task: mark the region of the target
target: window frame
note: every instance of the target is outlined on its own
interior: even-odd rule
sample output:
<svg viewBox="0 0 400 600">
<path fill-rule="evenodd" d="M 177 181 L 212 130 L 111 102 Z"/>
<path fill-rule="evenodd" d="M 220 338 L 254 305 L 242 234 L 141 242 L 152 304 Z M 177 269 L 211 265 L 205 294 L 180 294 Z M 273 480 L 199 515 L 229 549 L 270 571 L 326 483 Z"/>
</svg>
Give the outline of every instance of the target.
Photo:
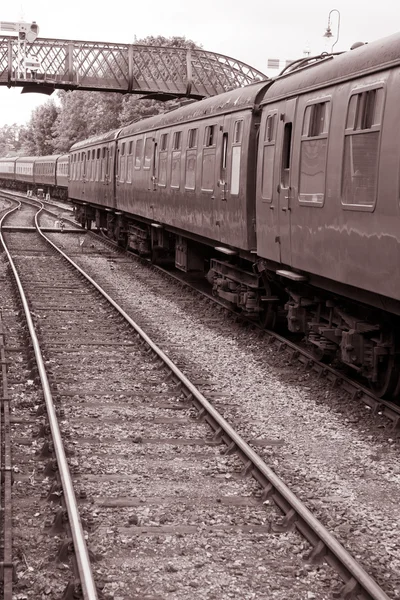
<svg viewBox="0 0 400 600">
<path fill-rule="evenodd" d="M 379 182 L 379 175 L 380 153 L 382 138 L 382 129 L 385 110 L 386 94 L 386 82 L 382 80 L 370 84 L 357 86 L 351 89 L 348 96 L 343 135 L 343 150 L 342 154 L 343 158 L 341 166 L 340 191 L 340 203 L 343 210 L 363 212 L 374 212 L 376 208 Z M 373 204 L 352 204 L 343 202 L 343 190 L 344 186 L 343 182 L 344 172 L 345 150 L 346 138 L 350 136 L 366 135 L 375 132 L 379 132 L 379 138 L 377 148 L 376 180 L 375 185 L 375 195 Z M 355 96 L 359 96 L 375 90 L 382 90 L 382 96 L 379 104 L 374 98 L 374 112 L 373 121 L 375 116 L 375 111 L 380 110 L 379 120 L 378 124 L 373 122 L 370 127 L 358 128 L 357 126 L 360 122 L 359 107 L 358 102 L 355 110 L 353 123 L 349 125 L 348 121 L 351 99 Z M 365 125 L 366 115 L 361 115 L 361 123 Z M 363 109 L 367 105 L 364 103 Z"/>
<path fill-rule="evenodd" d="M 326 178 L 328 157 L 329 145 L 329 134 L 331 122 L 332 108 L 332 95 L 327 96 L 312 98 L 305 103 L 302 114 L 303 118 L 300 124 L 301 128 L 300 142 L 299 163 L 297 194 L 297 199 L 300 206 L 316 208 L 323 208 L 325 203 L 326 195 Z M 322 200 L 314 201 L 301 198 L 301 191 L 300 187 L 301 179 L 302 149 L 303 142 L 315 140 L 323 140 L 326 139 L 326 152 L 324 170 L 324 174 L 325 182 Z M 320 107 L 324 104 L 323 127 L 317 126 L 321 124 L 321 109 L 316 107 Z M 306 121 L 308 111 L 309 112 L 308 121 Z"/>
<path fill-rule="evenodd" d="M 141 169 L 143 162 L 143 152 L 144 150 L 143 137 L 142 137 L 135 140 L 135 144 L 134 165 L 134 169 L 137 170 L 141 170 Z M 138 144 L 140 148 L 140 155 L 139 157 L 138 150 Z"/>
</svg>

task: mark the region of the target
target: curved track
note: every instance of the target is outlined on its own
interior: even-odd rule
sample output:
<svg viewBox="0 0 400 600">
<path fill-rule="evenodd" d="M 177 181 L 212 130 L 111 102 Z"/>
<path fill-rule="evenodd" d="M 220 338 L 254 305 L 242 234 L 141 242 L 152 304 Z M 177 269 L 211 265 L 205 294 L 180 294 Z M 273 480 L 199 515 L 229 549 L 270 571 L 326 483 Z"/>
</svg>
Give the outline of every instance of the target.
<svg viewBox="0 0 400 600">
<path fill-rule="evenodd" d="M 173 389 L 163 388 L 167 395 L 175 394 L 181 409 L 190 403 L 196 408 L 197 418 L 210 424 L 213 430 L 213 444 L 224 443 L 228 453 L 234 452 L 243 461 L 243 475 L 251 475 L 261 486 L 261 499 L 264 503 L 270 496 L 285 514 L 282 520 L 270 515 L 268 528 L 274 533 L 289 531 L 295 526 L 313 546 L 309 556 L 311 563 L 324 559 L 339 572 L 345 583 L 340 593 L 344 598 L 353 592 L 359 598 L 386 599 L 386 595 L 358 564 L 239 435 L 235 432 L 201 392 L 155 344 L 141 328 L 94 282 L 90 282 L 102 296 L 98 309 L 94 309 L 94 292 L 79 292 L 90 297 L 89 305 L 85 301 L 78 310 L 67 302 L 72 290 L 79 290 L 76 275 L 72 275 L 69 268 L 64 272 L 63 260 L 37 245 L 38 241 L 31 241 L 37 253 L 43 253 L 39 271 L 33 274 L 33 286 L 30 293 L 36 317 L 27 319 L 40 378 L 61 479 L 63 494 L 68 512 L 81 581 L 85 598 L 96 598 L 96 592 L 89 558 L 85 543 L 66 458 L 58 426 L 48 378 L 35 332 L 42 329 L 40 336 L 46 347 L 47 361 L 53 363 L 57 354 L 48 355 L 51 346 L 68 346 L 68 354 L 74 355 L 78 347 L 90 345 L 88 338 L 95 332 L 94 346 L 115 345 L 119 348 L 124 347 L 123 355 L 107 353 L 101 360 L 115 360 L 114 371 L 127 372 L 128 365 L 117 366 L 125 354 L 128 332 L 126 324 L 132 329 L 134 339 L 140 342 L 154 358 L 144 367 L 136 363 L 129 372 L 139 371 L 152 373 L 159 364 L 171 374 Z M 34 321 L 40 311 L 54 311 L 58 319 L 46 317 L 49 321 L 35 328 Z M 32 269 L 27 266 L 26 251 L 23 260 L 18 263 L 26 284 L 32 276 Z M 52 277 L 57 264 L 57 281 L 52 286 L 43 284 Z M 118 316 L 112 316 L 109 308 L 104 309 L 104 298 L 118 312 Z M 64 326 L 57 323 L 62 312 L 68 312 L 68 320 Z M 136 436 L 130 443 L 134 447 L 143 441 Z M 26 298 L 23 302 L 25 314 L 30 314 Z M 82 339 L 75 339 L 81 323 Z M 88 389 L 86 395 L 96 396 L 96 390 Z M 55 327 L 61 327 L 54 345 Z M 138 383 L 131 382 L 135 387 L 144 383 L 139 376 Z M 38 296 L 40 288 L 44 288 L 45 296 Z M 107 437 L 106 433 L 97 432 L 96 436 Z M 73 316 L 78 318 L 76 325 L 70 320 Z M 79 393 L 73 394 L 69 391 L 73 398 L 80 397 Z M 22 282 L 18 286 L 22 298 Z M 88 279 L 79 267 L 80 275 Z M 77 266 L 66 259 L 75 270 Z M 86 318 L 89 326 L 82 326 Z M 109 396 L 103 391 L 99 396 Z M 17 283 L 17 271 L 13 268 Z M 78 351 L 76 359 L 82 359 Z M 133 525 L 141 525 L 138 519 Z M 185 434 L 190 439 L 194 434 Z M 112 452 L 112 441 L 108 449 Z M 126 399 L 127 389 L 122 396 Z M 89 453 L 95 452 L 92 446 Z M 118 393 L 118 389 L 109 393 Z M 91 495 L 95 494 L 91 486 Z M 43 301 L 48 305 L 43 308 Z"/>
</svg>

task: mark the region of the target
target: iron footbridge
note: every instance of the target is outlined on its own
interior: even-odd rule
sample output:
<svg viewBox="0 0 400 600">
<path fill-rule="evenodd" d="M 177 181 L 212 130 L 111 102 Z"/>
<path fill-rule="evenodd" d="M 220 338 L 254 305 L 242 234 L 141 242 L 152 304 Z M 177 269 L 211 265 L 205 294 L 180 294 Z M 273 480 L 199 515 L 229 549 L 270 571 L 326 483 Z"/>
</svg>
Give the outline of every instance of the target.
<svg viewBox="0 0 400 600">
<path fill-rule="evenodd" d="M 166 99 L 173 97 L 201 98 L 216 95 L 229 90 L 267 79 L 266 75 L 244 63 L 224 55 L 199 49 L 173 47 L 63 40 L 59 39 L 37 38 L 31 43 L 9 36 L 0 36 L 0 85 L 11 87 L 24 87 L 23 92 L 38 92 L 50 94 L 56 89 L 73 90 L 103 91 L 138 94 L 157 99 Z"/>
</svg>

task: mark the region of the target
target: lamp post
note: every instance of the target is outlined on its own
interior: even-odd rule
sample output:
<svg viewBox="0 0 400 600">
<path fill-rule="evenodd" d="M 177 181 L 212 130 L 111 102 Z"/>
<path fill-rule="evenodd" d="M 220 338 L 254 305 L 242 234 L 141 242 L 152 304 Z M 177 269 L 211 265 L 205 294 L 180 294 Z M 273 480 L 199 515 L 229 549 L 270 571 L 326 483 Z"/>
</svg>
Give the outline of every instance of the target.
<svg viewBox="0 0 400 600">
<path fill-rule="evenodd" d="M 333 37 L 333 35 L 331 27 L 331 17 L 332 13 L 337 13 L 337 17 L 338 21 L 337 26 L 337 34 L 336 39 L 332 46 L 331 47 L 331 54 L 333 51 L 333 49 L 339 39 L 340 25 L 340 13 L 338 9 L 333 9 L 329 12 L 328 19 L 328 24 L 325 33 L 323 37 L 329 39 Z"/>
</svg>

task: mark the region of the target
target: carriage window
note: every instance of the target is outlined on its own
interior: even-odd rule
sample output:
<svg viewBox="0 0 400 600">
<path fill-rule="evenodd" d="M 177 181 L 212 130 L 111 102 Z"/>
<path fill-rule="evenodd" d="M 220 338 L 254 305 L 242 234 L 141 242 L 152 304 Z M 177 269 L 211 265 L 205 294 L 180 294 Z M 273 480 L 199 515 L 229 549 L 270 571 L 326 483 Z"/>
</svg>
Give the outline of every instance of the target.
<svg viewBox="0 0 400 600">
<path fill-rule="evenodd" d="M 188 133 L 188 148 L 193 148 L 197 147 L 197 139 L 198 129 L 190 129 Z"/>
<path fill-rule="evenodd" d="M 271 142 L 275 140 L 275 131 L 276 113 L 267 116 L 265 132 L 265 142 Z"/>
<path fill-rule="evenodd" d="M 95 157 L 95 151 L 93 148 L 92 153 L 92 158 L 94 161 Z"/>
<path fill-rule="evenodd" d="M 181 131 L 176 131 L 178 132 L 174 132 L 173 137 L 173 150 L 179 150 L 181 147 Z"/>
<path fill-rule="evenodd" d="M 167 150 L 168 135 L 169 134 L 165 133 L 161 135 L 160 146 L 160 151 L 164 151 Z"/>
<path fill-rule="evenodd" d="M 153 139 L 152 137 L 150 138 L 146 138 L 145 144 L 144 157 L 144 161 L 143 168 L 146 169 L 150 169 L 152 161 L 153 151 Z"/>
<path fill-rule="evenodd" d="M 131 155 L 133 151 L 133 142 L 132 140 L 129 144 L 129 155 Z"/>
<path fill-rule="evenodd" d="M 97 150 L 97 159 L 101 158 L 100 157 L 100 151 L 101 151 L 99 147 Z"/>
<path fill-rule="evenodd" d="M 215 125 L 210 125 L 212 126 L 208 126 L 205 128 L 205 132 L 204 145 L 207 147 L 215 145 Z"/>
<path fill-rule="evenodd" d="M 349 103 L 347 119 L 346 125 L 346 129 L 360 130 L 369 129 L 380 124 L 383 106 L 384 96 L 384 92 L 383 88 L 379 88 L 370 90 L 351 96 Z"/>
<path fill-rule="evenodd" d="M 124 156 L 125 154 L 125 143 L 122 143 L 121 150 L 121 155 Z"/>
<path fill-rule="evenodd" d="M 233 144 L 237 144 L 241 143 L 242 138 L 243 122 L 242 120 L 235 122 L 234 129 Z"/>
<path fill-rule="evenodd" d="M 329 109 L 330 103 L 326 101 L 309 104 L 306 107 L 304 113 L 301 143 L 300 162 L 299 200 L 300 204 L 306 203 L 307 205 L 322 206 L 324 201 L 328 139 L 329 115 Z"/>
<path fill-rule="evenodd" d="M 289 176 L 291 160 L 291 152 L 292 130 L 292 123 L 286 123 L 284 129 L 284 134 L 282 154 L 281 173 L 281 185 L 283 188 L 287 188 L 289 184 Z"/>
<path fill-rule="evenodd" d="M 89 161 L 90 157 L 90 151 L 91 150 L 87 151 L 87 158 Z"/>
<path fill-rule="evenodd" d="M 135 154 L 135 167 L 136 169 L 140 169 L 142 160 L 143 144 L 143 140 L 138 140 L 136 141 Z"/>
<path fill-rule="evenodd" d="M 102 158 L 104 159 L 106 155 L 106 149 L 107 148 L 103 147 L 102 152 Z"/>
<path fill-rule="evenodd" d="M 272 202 L 273 181 L 273 177 L 275 153 L 275 143 L 276 133 L 277 113 L 273 112 L 267 115 L 265 123 L 263 153 L 262 159 L 261 190 L 261 196 L 263 201 Z"/>
<path fill-rule="evenodd" d="M 375 205 L 376 198 L 380 132 L 380 125 L 383 111 L 384 93 L 384 88 L 376 88 L 353 94 L 349 100 L 346 124 L 344 147 L 342 175 L 342 205 L 361 210 L 372 210 Z"/>
<path fill-rule="evenodd" d="M 303 125 L 302 135 L 308 137 L 315 137 L 327 133 L 328 127 L 328 102 L 322 102 L 320 103 L 315 103 L 307 106 L 305 111 Z"/>
</svg>

